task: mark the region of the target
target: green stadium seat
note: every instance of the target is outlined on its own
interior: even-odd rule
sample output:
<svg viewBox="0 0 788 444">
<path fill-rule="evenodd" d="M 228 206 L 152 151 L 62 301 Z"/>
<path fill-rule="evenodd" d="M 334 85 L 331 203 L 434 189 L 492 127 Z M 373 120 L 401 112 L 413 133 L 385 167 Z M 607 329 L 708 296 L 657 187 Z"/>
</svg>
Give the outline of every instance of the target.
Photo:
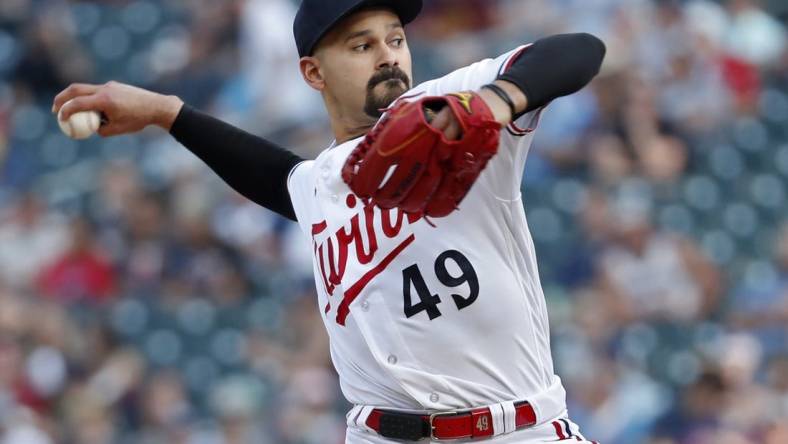
<svg viewBox="0 0 788 444">
<path fill-rule="evenodd" d="M 177 365 L 182 355 L 183 344 L 176 332 L 170 329 L 162 328 L 150 332 L 146 337 L 143 343 L 143 351 L 147 357 L 154 366 L 164 367 L 168 367 Z"/>
<path fill-rule="evenodd" d="M 701 236 L 701 248 L 712 261 L 719 265 L 726 265 L 732 262 L 738 253 L 738 248 L 736 243 L 730 234 L 722 230 L 714 230 L 705 232 Z"/>
<path fill-rule="evenodd" d="M 37 142 L 47 133 L 47 125 L 51 118 L 50 114 L 35 106 L 26 104 L 22 104 L 15 109 L 11 117 L 11 133 L 15 139 L 27 142 Z"/>
<path fill-rule="evenodd" d="M 759 101 L 759 113 L 762 119 L 767 122 L 773 124 L 778 127 L 788 124 L 788 96 L 782 91 L 772 88 L 766 88 L 761 94 Z"/>
<path fill-rule="evenodd" d="M 259 330 L 273 332 L 280 329 L 284 311 L 281 303 L 277 299 L 269 297 L 259 297 L 252 301 L 246 312 L 246 327 L 252 330 Z"/>
<path fill-rule="evenodd" d="M 772 288 L 779 278 L 779 274 L 773 263 L 767 259 L 757 259 L 746 262 L 743 268 L 743 282 L 747 289 L 755 289 Z"/>
<path fill-rule="evenodd" d="M 712 177 L 704 175 L 694 175 L 688 177 L 683 184 L 683 188 L 684 200 L 689 207 L 701 211 L 707 211 L 717 207 L 720 203 L 720 185 Z"/>
<path fill-rule="evenodd" d="M 71 15 L 75 21 L 74 28 L 79 35 L 86 36 L 92 34 L 102 22 L 102 8 L 94 3 L 83 1 L 71 5 Z"/>
<path fill-rule="evenodd" d="M 154 30 L 160 23 L 162 18 L 163 12 L 160 6 L 153 2 L 147 1 L 135 1 L 126 6 L 120 14 L 120 21 L 125 28 L 131 32 L 144 35 Z"/>
<path fill-rule="evenodd" d="M 176 322 L 180 330 L 189 335 L 196 336 L 202 336 L 208 334 L 214 327 L 216 315 L 216 309 L 211 303 L 204 299 L 199 299 L 195 298 L 186 302 L 179 307 L 175 315 Z"/>
<path fill-rule="evenodd" d="M 127 338 L 139 335 L 146 331 L 150 317 L 150 312 L 147 306 L 138 299 L 132 298 L 125 298 L 112 306 L 110 314 L 110 323 L 113 330 L 120 335 Z"/>
<path fill-rule="evenodd" d="M 741 238 L 748 238 L 754 235 L 759 226 L 759 217 L 757 212 L 751 204 L 741 202 L 727 204 L 723 212 L 723 221 L 726 228 L 729 232 Z"/>
<path fill-rule="evenodd" d="M 243 332 L 236 328 L 225 328 L 217 331 L 213 334 L 208 341 L 211 356 L 219 363 L 228 368 L 236 368 L 242 365 L 246 359 L 246 338 Z"/>
<path fill-rule="evenodd" d="M 755 257 L 766 258 L 770 258 L 774 256 L 775 250 L 775 230 L 768 228 L 764 223 L 761 228 L 754 236 L 752 243 Z M 774 227 L 778 227 L 780 223 L 784 221 L 784 219 L 774 223 L 770 223 L 769 226 Z"/>
<path fill-rule="evenodd" d="M 94 54 L 100 59 L 108 61 L 114 61 L 119 60 L 128 56 L 131 43 L 131 37 L 128 31 L 123 27 L 116 25 L 110 25 L 98 29 L 92 37 L 91 42 L 91 47 Z"/>
<path fill-rule="evenodd" d="M 567 214 L 575 214 L 581 210 L 586 196 L 586 186 L 576 179 L 573 178 L 559 179 L 554 185 L 552 189 L 552 204 L 558 209 Z"/>
<path fill-rule="evenodd" d="M 685 205 L 678 203 L 667 205 L 658 209 L 656 215 L 658 225 L 672 232 L 676 232 L 684 234 L 689 234 L 693 232 L 697 224 L 696 218 L 692 211 Z"/>
<path fill-rule="evenodd" d="M 7 69 L 9 70 L 14 68 L 20 54 L 19 41 L 12 35 L 0 29 L 0 74 Z"/>
<path fill-rule="evenodd" d="M 722 145 L 711 148 L 708 152 L 707 157 L 707 166 L 713 175 L 722 180 L 734 180 L 740 176 L 744 169 L 744 162 L 740 153 L 732 147 L 727 145 Z"/>
<path fill-rule="evenodd" d="M 543 242 L 549 242 L 558 240 L 561 236 L 564 229 L 564 225 L 560 217 L 555 210 L 546 206 L 540 207 L 527 208 L 527 217 L 530 230 L 534 239 Z"/>
<path fill-rule="evenodd" d="M 765 150 L 769 148 L 769 134 L 764 124 L 760 120 L 748 117 L 746 118 L 741 118 L 732 125 L 732 137 L 738 148 L 748 152 L 757 152 Z"/>
<path fill-rule="evenodd" d="M 774 165 L 777 170 L 783 177 L 783 178 L 788 179 L 788 144 L 783 144 L 775 150 L 774 159 Z"/>
<path fill-rule="evenodd" d="M 206 356 L 191 356 L 184 360 L 182 367 L 187 387 L 192 391 L 201 394 L 206 394 L 215 381 L 221 376 L 221 370 L 219 365 L 213 358 Z"/>
<path fill-rule="evenodd" d="M 77 142 L 59 133 L 47 132 L 39 146 L 39 156 L 44 166 L 53 169 L 60 169 L 68 166 L 74 163 L 77 159 L 79 149 Z"/>
<path fill-rule="evenodd" d="M 779 177 L 773 174 L 760 174 L 753 177 L 750 183 L 750 195 L 753 202 L 767 209 L 778 209 L 785 201 L 786 195 L 785 182 Z"/>
</svg>

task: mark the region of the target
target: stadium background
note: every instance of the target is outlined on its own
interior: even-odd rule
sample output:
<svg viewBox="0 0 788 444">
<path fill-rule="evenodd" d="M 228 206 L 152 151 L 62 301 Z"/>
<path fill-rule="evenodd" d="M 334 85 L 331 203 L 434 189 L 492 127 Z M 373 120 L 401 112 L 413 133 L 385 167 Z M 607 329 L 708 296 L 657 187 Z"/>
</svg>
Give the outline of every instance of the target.
<svg viewBox="0 0 788 444">
<path fill-rule="evenodd" d="M 145 0 L 125 1 L 1 0 L 0 13 L 0 444 L 80 443 L 298 444 L 343 442 L 345 404 L 338 389 L 314 295 L 308 246 L 292 225 L 238 196 L 163 132 L 154 129 L 134 136 L 74 142 L 61 135 L 49 110 L 53 96 L 70 82 L 122 81 L 179 96 L 191 104 L 312 157 L 332 141 L 319 96 L 304 87 L 297 72 L 291 25 L 296 5 L 289 0 Z M 544 116 L 523 182 L 524 200 L 535 241 L 552 322 L 554 356 L 569 393 L 570 412 L 588 436 L 607 444 L 788 443 L 788 54 L 785 28 L 788 6 L 784 1 L 530 0 L 427 0 L 425 14 L 408 29 L 419 82 L 548 34 L 587 30 L 606 40 L 609 54 L 601 76 L 584 92 L 553 103 Z"/>
</svg>

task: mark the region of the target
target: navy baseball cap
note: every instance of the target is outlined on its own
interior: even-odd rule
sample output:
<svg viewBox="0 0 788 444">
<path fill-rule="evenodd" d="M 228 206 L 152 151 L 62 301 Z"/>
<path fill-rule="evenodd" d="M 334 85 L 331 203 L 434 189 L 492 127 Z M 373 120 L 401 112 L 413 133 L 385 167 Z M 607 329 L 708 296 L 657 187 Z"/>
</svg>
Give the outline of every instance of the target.
<svg viewBox="0 0 788 444">
<path fill-rule="evenodd" d="M 323 37 L 340 21 L 358 10 L 370 7 L 384 7 L 392 9 L 399 17 L 403 25 L 412 22 L 422 10 L 422 0 L 303 0 L 295 18 L 294 27 L 294 34 L 299 54 L 302 57 L 312 55 L 313 51 L 319 40 Z"/>
</svg>

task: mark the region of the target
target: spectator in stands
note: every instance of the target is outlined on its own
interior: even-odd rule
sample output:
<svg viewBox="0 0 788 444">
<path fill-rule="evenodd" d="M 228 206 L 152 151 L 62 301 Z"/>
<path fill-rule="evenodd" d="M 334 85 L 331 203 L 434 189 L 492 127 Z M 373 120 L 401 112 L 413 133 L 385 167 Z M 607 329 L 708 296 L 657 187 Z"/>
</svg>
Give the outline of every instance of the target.
<svg viewBox="0 0 788 444">
<path fill-rule="evenodd" d="M 788 43 L 788 34 L 784 26 L 762 9 L 760 0 L 729 0 L 727 4 L 731 17 L 731 26 L 727 33 L 728 41 L 726 42 L 731 54 L 759 67 L 766 67 L 774 65 L 783 55 Z"/>
<path fill-rule="evenodd" d="M 211 295 L 224 303 L 237 303 L 250 294 L 249 284 L 243 273 L 241 261 L 238 251 L 219 241 L 213 232 L 206 216 L 184 217 L 177 221 L 178 229 L 166 253 L 165 260 L 165 276 L 166 292 L 172 296 L 184 296 L 188 297 L 204 294 Z"/>
<path fill-rule="evenodd" d="M 646 178 L 659 185 L 672 185 L 679 181 L 687 166 L 689 154 L 686 144 L 677 137 L 664 134 L 654 134 L 643 141 L 642 146 L 637 146 L 642 175 Z"/>
<path fill-rule="evenodd" d="M 750 434 L 754 434 L 765 428 L 773 421 L 780 418 L 775 415 L 775 390 L 765 385 L 758 377 L 757 373 L 763 361 L 763 350 L 757 339 L 753 335 L 746 333 L 739 333 L 726 336 L 720 346 L 720 356 L 716 357 L 719 363 L 719 372 L 728 390 L 728 398 L 732 399 L 731 403 L 720 407 L 720 418 L 725 428 L 736 430 Z"/>
<path fill-rule="evenodd" d="M 165 268 L 165 259 L 169 241 L 167 234 L 166 217 L 166 203 L 162 196 L 152 193 L 140 192 L 130 201 L 130 205 L 124 209 L 122 225 L 124 229 L 123 250 L 119 267 L 122 280 L 121 287 L 127 294 L 147 294 L 151 296 L 160 290 Z"/>
<path fill-rule="evenodd" d="M 674 408 L 665 415 L 657 425 L 653 437 L 663 439 L 652 441 L 652 444 L 660 443 L 691 444 L 714 444 L 715 431 L 719 429 L 721 423 L 720 414 L 733 400 L 727 396 L 728 388 L 718 373 L 710 368 L 681 393 Z"/>
<path fill-rule="evenodd" d="M 79 301 L 94 302 L 104 302 L 115 294 L 115 276 L 112 266 L 99 249 L 93 237 L 93 228 L 91 223 L 83 218 L 77 218 L 71 222 L 71 245 L 58 259 L 44 268 L 38 278 L 38 284 L 39 290 L 42 294 L 66 303 Z"/>
<path fill-rule="evenodd" d="M 764 347 L 767 356 L 784 351 L 788 345 L 788 340 L 785 336 L 785 327 L 788 323 L 788 222 L 783 224 L 776 237 L 774 257 L 775 270 L 778 274 L 771 279 L 765 279 L 752 286 L 743 285 L 734 292 L 732 300 L 732 309 L 729 316 L 731 324 L 736 328 L 752 331 L 757 334 Z"/>
<path fill-rule="evenodd" d="M 611 222 L 615 231 L 613 243 L 600 258 L 599 275 L 603 297 L 609 298 L 607 305 L 623 324 L 638 321 L 660 320 L 683 323 L 707 318 L 716 309 L 722 287 L 719 272 L 692 241 L 658 230 L 652 225 L 649 204 L 641 199 L 626 197 L 614 202 Z"/>
<path fill-rule="evenodd" d="M 241 20 L 241 66 L 244 76 L 243 80 L 249 91 L 249 97 L 239 98 L 251 101 L 250 106 L 253 107 L 254 127 L 259 131 L 271 132 L 277 128 L 292 128 L 311 124 L 324 118 L 320 110 L 319 95 L 310 89 L 302 80 L 297 63 L 295 42 L 292 37 L 292 26 L 297 10 L 296 5 L 288 0 L 250 0 L 245 2 Z"/>
<path fill-rule="evenodd" d="M 152 373 L 144 385 L 141 405 L 137 406 L 141 409 L 143 417 L 135 442 L 142 444 L 153 444 L 175 442 L 183 442 L 188 436 L 188 427 L 193 412 L 184 388 L 182 376 L 178 370 L 163 370 Z"/>
<path fill-rule="evenodd" d="M 69 21 L 70 15 L 66 5 L 49 2 L 46 8 L 30 13 L 31 24 L 25 27 L 25 42 L 27 47 L 11 78 L 23 86 L 26 90 L 44 100 L 62 88 L 73 82 L 92 77 L 93 60 L 77 39 L 70 28 L 74 25 Z"/>
<path fill-rule="evenodd" d="M 0 265 L 0 275 L 7 285 L 19 289 L 30 289 L 35 276 L 44 265 L 49 263 L 68 246 L 68 233 L 67 222 L 62 216 L 49 212 L 44 202 L 32 192 L 19 197 L 18 201 L 9 210 L 6 215 L 0 215 Z"/>
<path fill-rule="evenodd" d="M 260 421 L 261 405 L 261 400 L 264 396 L 263 389 L 259 381 L 245 376 L 231 376 L 216 384 L 212 389 L 210 396 L 212 409 L 220 420 L 220 425 L 215 442 L 219 444 L 274 444 L 280 440 L 265 431 L 266 421 Z"/>
<path fill-rule="evenodd" d="M 64 398 L 64 405 L 68 406 L 63 415 L 68 426 L 68 437 L 71 442 L 83 444 L 104 444 L 118 441 L 118 433 L 116 411 L 111 409 L 109 405 L 104 404 L 97 394 L 80 385 L 74 385 Z"/>
</svg>

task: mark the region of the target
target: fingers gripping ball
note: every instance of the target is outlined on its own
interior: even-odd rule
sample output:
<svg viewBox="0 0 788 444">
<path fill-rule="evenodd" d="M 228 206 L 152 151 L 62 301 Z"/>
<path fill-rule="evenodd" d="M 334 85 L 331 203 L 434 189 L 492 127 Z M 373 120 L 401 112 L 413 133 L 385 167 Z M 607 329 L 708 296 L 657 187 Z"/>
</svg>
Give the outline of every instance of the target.
<svg viewBox="0 0 788 444">
<path fill-rule="evenodd" d="M 444 217 L 456 210 L 490 159 L 497 151 L 500 133 L 500 124 L 496 122 L 490 109 L 481 97 L 471 91 L 435 97 L 426 97 L 413 102 L 401 101 L 392 109 L 385 116 L 348 157 L 343 170 L 343 179 L 355 194 L 385 209 L 398 208 L 408 213 L 433 217 Z M 442 132 L 431 125 L 431 115 L 448 106 L 462 129 L 462 137 L 458 140 L 447 140 Z"/>
<path fill-rule="evenodd" d="M 57 119 L 61 130 L 68 136 L 73 139 L 85 139 L 89 137 L 97 131 L 101 124 L 101 117 L 99 113 L 95 111 L 87 111 L 74 113 L 66 120 L 62 119 L 62 107 Z"/>
</svg>

